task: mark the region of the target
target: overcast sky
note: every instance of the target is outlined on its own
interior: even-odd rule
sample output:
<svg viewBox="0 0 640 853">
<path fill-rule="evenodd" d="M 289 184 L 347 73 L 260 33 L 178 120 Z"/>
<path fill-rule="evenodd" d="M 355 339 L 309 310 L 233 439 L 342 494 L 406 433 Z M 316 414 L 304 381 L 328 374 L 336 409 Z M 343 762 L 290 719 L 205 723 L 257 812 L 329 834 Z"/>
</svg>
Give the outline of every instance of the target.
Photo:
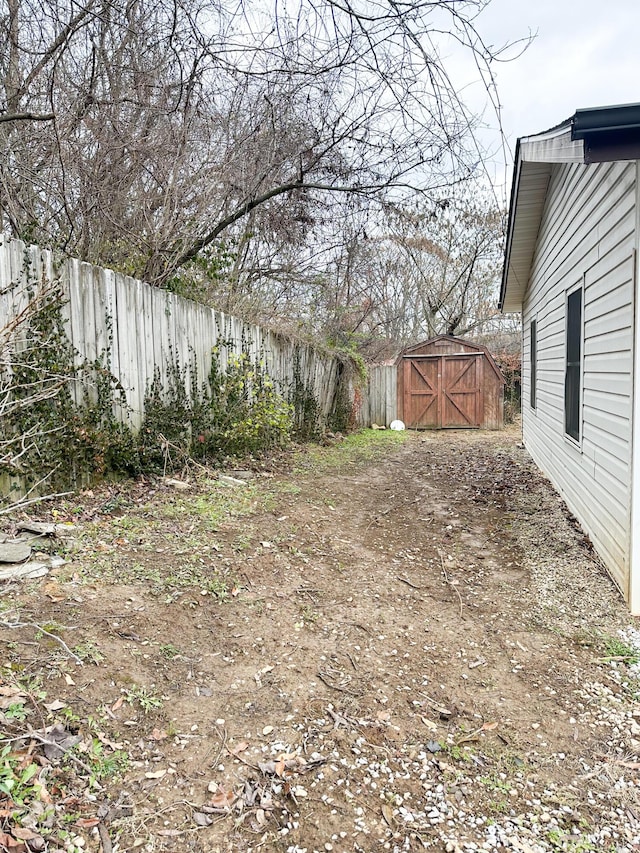
<svg viewBox="0 0 640 853">
<path fill-rule="evenodd" d="M 497 65 L 496 70 L 502 113 L 503 128 L 512 153 L 517 137 L 538 133 L 559 123 L 581 108 L 625 103 L 640 102 L 640 0 L 509 0 L 493 0 L 477 19 L 477 27 L 485 41 L 497 47 L 528 35 L 530 30 L 536 36 L 524 54 L 511 62 Z M 495 121 L 487 110 L 486 120 L 494 125 L 494 131 L 487 139 L 495 138 L 494 148 L 498 147 Z M 478 88 L 474 98 L 481 96 Z"/>
</svg>

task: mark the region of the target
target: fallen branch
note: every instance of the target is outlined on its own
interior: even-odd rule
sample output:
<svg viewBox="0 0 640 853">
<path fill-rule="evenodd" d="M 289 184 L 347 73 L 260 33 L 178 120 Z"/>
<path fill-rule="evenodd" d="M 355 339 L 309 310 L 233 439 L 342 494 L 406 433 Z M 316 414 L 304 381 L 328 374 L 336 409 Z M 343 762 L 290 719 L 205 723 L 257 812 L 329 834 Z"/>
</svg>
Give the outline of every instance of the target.
<svg viewBox="0 0 640 853">
<path fill-rule="evenodd" d="M 444 557 L 441 551 L 439 551 L 441 562 L 442 571 L 445 581 L 449 586 L 453 588 L 457 596 L 459 601 L 460 613 L 460 618 L 463 619 L 465 618 L 463 614 L 463 602 L 460 593 L 452 579 L 450 579 L 447 573 L 444 560 Z"/>
<path fill-rule="evenodd" d="M 398 580 L 404 583 L 413 589 L 420 591 L 424 589 L 423 587 L 418 586 L 414 584 L 409 580 L 408 579 L 401 576 L 397 576 Z"/>
<path fill-rule="evenodd" d="M 21 500 L 7 507 L 0 510 L 0 515 L 4 515 L 27 506 L 61 497 L 65 497 L 74 493 L 71 491 L 60 493 L 55 493 L 28 500 Z"/>
<path fill-rule="evenodd" d="M 76 661 L 78 665 L 83 666 L 83 662 L 68 646 L 60 637 L 48 631 L 39 624 L 31 622 L 17 622 L 13 623 L 1 621 L 0 626 L 10 629 L 29 627 L 33 628 L 58 643 L 69 656 Z"/>
<path fill-rule="evenodd" d="M 113 848 L 111 842 L 107 829 L 103 822 L 100 822 L 97 826 L 99 836 L 102 847 L 103 853 L 112 853 Z"/>
<path fill-rule="evenodd" d="M 65 748 L 54 740 L 50 740 L 33 731 L 29 731 L 28 736 L 40 742 L 44 745 L 47 745 L 59 750 L 66 756 L 83 769 L 92 777 L 94 776 L 94 771 L 88 765 L 75 755 L 73 753 L 70 748 Z"/>
<path fill-rule="evenodd" d="M 354 696 L 359 695 L 355 692 L 345 687 L 332 683 L 320 670 L 316 675 L 326 686 L 339 692 L 344 693 L 348 695 Z"/>
</svg>

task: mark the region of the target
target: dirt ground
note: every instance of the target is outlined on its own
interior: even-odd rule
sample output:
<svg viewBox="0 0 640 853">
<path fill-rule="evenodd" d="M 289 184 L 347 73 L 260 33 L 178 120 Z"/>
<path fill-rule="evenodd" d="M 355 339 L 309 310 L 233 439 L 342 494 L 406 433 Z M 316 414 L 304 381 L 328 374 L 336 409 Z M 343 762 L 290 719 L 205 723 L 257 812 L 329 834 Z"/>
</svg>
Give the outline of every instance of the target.
<svg viewBox="0 0 640 853">
<path fill-rule="evenodd" d="M 370 431 L 328 447 L 294 452 L 265 469 L 223 472 L 222 480 L 200 474 L 190 486 L 160 481 L 105 486 L 30 513 L 59 527 L 37 547 L 65 557 L 66 563 L 38 580 L 5 582 L 0 588 L 3 652 L 0 704 L 4 749 L 0 763 L 0 850 L 29 851 L 288 851 L 406 851 L 640 851 L 640 633 L 581 531 L 520 444 L 517 428 L 498 433 L 458 432 L 401 435 Z M 11 534 L 26 514 L 4 518 L 4 531 Z"/>
</svg>

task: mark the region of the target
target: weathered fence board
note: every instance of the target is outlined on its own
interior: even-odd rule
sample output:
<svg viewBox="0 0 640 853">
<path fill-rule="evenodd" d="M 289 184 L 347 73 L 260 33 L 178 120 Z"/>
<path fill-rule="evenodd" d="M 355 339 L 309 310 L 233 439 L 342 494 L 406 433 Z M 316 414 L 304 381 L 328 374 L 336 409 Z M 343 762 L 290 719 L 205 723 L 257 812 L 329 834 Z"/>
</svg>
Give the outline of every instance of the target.
<svg viewBox="0 0 640 853">
<path fill-rule="evenodd" d="M 64 296 L 63 316 L 70 341 L 80 361 L 102 359 L 105 366 L 125 390 L 127 410 L 116 405 L 116 414 L 137 427 L 142 421 L 145 395 L 156 374 L 166 388 L 170 366 L 178 362 L 181 369 L 187 369 L 187 380 L 195 370 L 199 387 L 206 381 L 210 372 L 212 348 L 222 341 L 233 341 L 233 352 L 240 354 L 244 345 L 255 359 L 262 360 L 280 391 L 286 393 L 294 380 L 294 370 L 298 372 L 298 380 L 313 392 L 319 404 L 321 416 L 326 419 L 333 406 L 339 374 L 339 362 L 337 358 L 308 344 L 293 340 L 156 288 L 130 277 L 75 260 L 67 260 L 56 266 L 52 252 L 0 237 L 0 330 L 27 305 L 29 288 L 42 287 L 44 281 L 59 280 Z M 88 392 L 91 398 L 96 391 L 78 388 L 75 393 L 78 401 Z M 220 353 L 222 369 L 226 366 L 227 354 L 223 348 Z"/>
<path fill-rule="evenodd" d="M 359 420 L 360 425 L 367 427 L 373 423 L 383 426 L 389 426 L 391 422 L 397 418 L 397 368 L 393 365 L 383 365 L 379 366 L 370 366 L 368 370 L 368 386 L 364 394 L 360 411 Z"/>
</svg>

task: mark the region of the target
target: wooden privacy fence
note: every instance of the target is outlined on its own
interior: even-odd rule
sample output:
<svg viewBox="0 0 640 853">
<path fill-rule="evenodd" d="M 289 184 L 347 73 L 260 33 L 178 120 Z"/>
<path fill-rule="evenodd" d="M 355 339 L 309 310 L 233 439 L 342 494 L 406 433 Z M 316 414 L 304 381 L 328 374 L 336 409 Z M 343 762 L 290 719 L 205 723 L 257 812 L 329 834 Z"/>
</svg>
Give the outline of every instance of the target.
<svg viewBox="0 0 640 853">
<path fill-rule="evenodd" d="M 229 354 L 247 352 L 251 358 L 262 362 L 279 390 L 285 393 L 295 380 L 313 394 L 318 404 L 320 421 L 326 421 L 334 404 L 341 375 L 340 359 L 310 345 L 246 322 L 149 285 L 131 277 L 75 260 L 67 260 L 56 266 L 52 252 L 14 240 L 0 237 L 0 329 L 4 328 L 25 309 L 31 296 L 48 282 L 59 281 L 63 296 L 63 317 L 70 342 L 77 353 L 78 362 L 100 359 L 124 390 L 127 406 L 117 414 L 133 427 L 139 427 L 143 419 L 145 394 L 156 376 L 167 386 L 168 375 L 177 362 L 186 371 L 187 389 L 194 377 L 199 385 L 206 382 L 211 366 L 212 350 L 218 345 L 220 365 L 224 370 Z"/>
<path fill-rule="evenodd" d="M 393 365 L 375 365 L 368 367 L 368 374 L 367 385 L 362 395 L 362 400 L 358 415 L 358 422 L 360 426 L 369 427 L 374 423 L 380 426 L 389 426 L 391 422 L 398 418 L 397 392 L 397 367 Z"/>
</svg>

